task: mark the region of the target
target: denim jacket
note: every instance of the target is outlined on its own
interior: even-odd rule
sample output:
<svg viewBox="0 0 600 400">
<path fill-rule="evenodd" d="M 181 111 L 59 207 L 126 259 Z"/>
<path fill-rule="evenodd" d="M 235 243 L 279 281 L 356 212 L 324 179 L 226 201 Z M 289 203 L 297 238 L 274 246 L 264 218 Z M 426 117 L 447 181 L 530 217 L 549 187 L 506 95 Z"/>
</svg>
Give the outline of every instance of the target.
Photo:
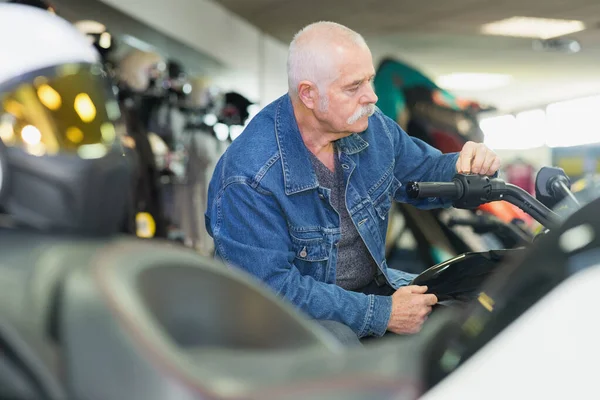
<svg viewBox="0 0 600 400">
<path fill-rule="evenodd" d="M 339 321 L 353 329 L 359 337 L 384 335 L 391 314 L 391 297 L 364 294 L 345 290 L 336 285 L 337 244 L 341 236 L 339 215 L 330 203 L 330 190 L 319 186 L 307 149 L 302 140 L 288 95 L 284 95 L 266 107 L 254 117 L 244 131 L 230 146 L 218 162 L 209 186 L 208 205 L 205 217 L 208 232 L 214 239 L 216 256 L 228 264 L 245 270 L 314 319 Z M 408 181 L 450 181 L 456 172 L 457 154 L 442 155 L 439 151 L 408 135 L 392 120 L 378 110 L 370 117 L 368 130 L 339 140 L 337 146 L 346 184 L 346 205 L 355 226 L 386 280 L 395 288 L 408 284 L 415 276 L 386 266 L 385 241 L 391 201 L 409 202 L 420 208 L 432 208 L 449 206 L 437 198 L 410 202 L 403 187 Z"/>
</svg>

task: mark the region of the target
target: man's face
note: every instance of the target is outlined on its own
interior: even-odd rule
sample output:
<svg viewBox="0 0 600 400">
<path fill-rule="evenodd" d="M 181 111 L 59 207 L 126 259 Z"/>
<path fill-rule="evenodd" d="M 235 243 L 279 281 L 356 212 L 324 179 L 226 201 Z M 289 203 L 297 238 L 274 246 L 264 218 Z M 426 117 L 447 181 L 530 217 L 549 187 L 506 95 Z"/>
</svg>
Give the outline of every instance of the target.
<svg viewBox="0 0 600 400">
<path fill-rule="evenodd" d="M 370 51 L 366 48 L 358 46 L 338 48 L 336 53 L 338 76 L 328 87 L 325 95 L 320 95 L 318 109 L 316 113 L 317 118 L 333 132 L 338 133 L 357 133 L 366 130 L 368 126 L 368 117 L 374 113 L 374 106 L 378 99 L 373 89 L 372 84 L 375 72 Z"/>
</svg>

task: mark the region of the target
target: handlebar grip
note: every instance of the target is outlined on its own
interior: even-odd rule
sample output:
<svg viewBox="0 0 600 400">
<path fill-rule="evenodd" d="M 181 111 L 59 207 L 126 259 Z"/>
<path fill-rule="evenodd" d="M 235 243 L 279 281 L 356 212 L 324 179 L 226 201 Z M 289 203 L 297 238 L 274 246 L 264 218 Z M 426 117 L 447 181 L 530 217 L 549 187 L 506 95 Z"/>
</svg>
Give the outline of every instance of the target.
<svg viewBox="0 0 600 400">
<path fill-rule="evenodd" d="M 462 195 L 462 189 L 457 182 L 410 182 L 407 186 L 406 192 L 409 198 L 415 199 L 419 198 L 438 197 L 454 200 L 460 198 Z"/>
</svg>

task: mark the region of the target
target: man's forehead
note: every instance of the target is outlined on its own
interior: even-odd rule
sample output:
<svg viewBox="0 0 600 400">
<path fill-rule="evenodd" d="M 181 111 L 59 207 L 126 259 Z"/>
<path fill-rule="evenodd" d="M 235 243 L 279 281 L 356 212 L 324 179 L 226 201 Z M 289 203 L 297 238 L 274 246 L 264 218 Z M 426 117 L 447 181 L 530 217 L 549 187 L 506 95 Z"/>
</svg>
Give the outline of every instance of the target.
<svg viewBox="0 0 600 400">
<path fill-rule="evenodd" d="M 370 75 L 374 74 L 374 68 L 371 53 L 366 49 L 356 46 L 349 51 L 344 53 L 338 60 L 341 64 L 342 71 L 345 75 L 364 78 L 365 75 Z"/>
<path fill-rule="evenodd" d="M 375 71 L 373 67 L 367 69 L 351 71 L 341 74 L 340 78 L 343 84 L 357 84 L 363 81 L 371 79 L 375 75 Z"/>
<path fill-rule="evenodd" d="M 370 79 L 375 73 L 372 57 L 369 49 L 359 46 L 354 43 L 345 43 L 344 45 L 340 45 L 327 54 L 328 58 L 332 59 L 335 77 L 333 81 L 343 86 L 347 86 L 354 82 L 358 82 Z"/>
</svg>

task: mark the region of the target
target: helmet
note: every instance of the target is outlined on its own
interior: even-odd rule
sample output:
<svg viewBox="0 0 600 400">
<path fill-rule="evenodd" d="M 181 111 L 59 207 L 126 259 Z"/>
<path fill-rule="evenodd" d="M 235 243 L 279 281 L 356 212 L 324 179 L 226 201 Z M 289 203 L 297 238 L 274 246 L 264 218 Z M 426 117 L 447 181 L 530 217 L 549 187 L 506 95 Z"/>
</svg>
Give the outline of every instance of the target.
<svg viewBox="0 0 600 400">
<path fill-rule="evenodd" d="M 98 65 L 98 54 L 81 33 L 60 17 L 33 7 L 5 3 L 0 5 L 0 126 L 0 207 L 19 224 L 45 230 L 99 234 L 116 232 L 123 219 L 131 173 L 120 144 L 120 110 L 110 86 Z"/>
<path fill-rule="evenodd" d="M 99 22 L 88 20 L 84 20 L 74 23 L 75 27 L 82 33 L 87 36 L 89 40 L 100 54 L 103 62 L 107 63 L 110 56 L 116 49 L 115 41 L 111 34 L 107 29 L 106 26 Z"/>
<path fill-rule="evenodd" d="M 210 80 L 205 77 L 195 77 L 190 80 L 191 87 L 191 91 L 186 101 L 188 108 L 206 113 L 207 114 L 212 114 L 219 115 L 223 107 L 224 97 L 224 93 L 217 87 L 211 84 Z"/>
<path fill-rule="evenodd" d="M 167 68 L 166 63 L 162 56 L 156 53 L 134 49 L 127 54 L 120 62 L 118 66 L 119 78 L 123 86 L 136 93 L 146 93 L 159 92 L 156 94 L 162 94 L 166 93 L 163 82 L 167 79 Z"/>
</svg>

